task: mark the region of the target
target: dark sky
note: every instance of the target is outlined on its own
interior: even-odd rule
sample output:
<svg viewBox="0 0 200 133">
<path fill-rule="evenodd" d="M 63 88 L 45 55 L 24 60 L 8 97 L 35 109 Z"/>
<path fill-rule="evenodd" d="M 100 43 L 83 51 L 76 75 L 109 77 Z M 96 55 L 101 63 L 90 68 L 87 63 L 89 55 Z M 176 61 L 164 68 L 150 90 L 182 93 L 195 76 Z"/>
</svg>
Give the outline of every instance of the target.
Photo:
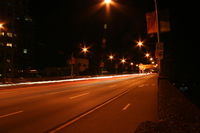
<svg viewBox="0 0 200 133">
<path fill-rule="evenodd" d="M 29 5 L 30 12 L 36 23 L 37 40 L 43 44 L 41 45 L 48 47 L 48 50 L 45 57 L 49 59 L 47 62 L 53 62 L 53 56 L 57 58 L 56 60 L 63 58 L 68 58 L 73 50 L 76 50 L 78 45 L 81 43 L 92 47 L 91 50 L 90 57 L 92 57 L 100 51 L 101 47 L 101 41 L 104 34 L 103 29 L 103 25 L 106 21 L 108 24 L 108 29 L 105 36 L 107 37 L 107 42 L 105 50 L 108 54 L 109 51 L 116 52 L 120 52 L 128 55 L 129 52 L 136 53 L 132 55 L 136 61 L 140 54 L 136 48 L 135 49 L 133 40 L 145 39 L 150 43 L 156 43 L 156 35 L 153 37 L 149 37 L 146 32 L 146 26 L 145 13 L 154 10 L 154 0 L 114 0 L 120 5 L 118 9 L 113 6 L 110 9 L 110 16 L 106 18 L 105 6 L 97 10 L 96 5 L 103 0 L 74 0 L 70 1 L 62 0 L 55 1 L 43 0 L 30 0 Z M 195 3 L 190 3 L 187 1 L 157 0 L 159 9 L 169 9 L 170 13 L 170 18 L 171 32 L 167 33 L 161 34 L 161 41 L 164 42 L 167 53 L 177 64 L 178 71 L 182 72 L 196 70 L 198 71 L 199 63 L 198 64 L 199 57 L 198 53 L 200 52 L 196 45 L 198 44 L 197 29 L 196 24 L 197 20 L 195 18 L 197 12 L 194 7 Z M 146 44 L 148 51 L 153 53 L 155 46 L 151 44 Z M 52 54 L 57 51 L 57 55 Z"/>
</svg>

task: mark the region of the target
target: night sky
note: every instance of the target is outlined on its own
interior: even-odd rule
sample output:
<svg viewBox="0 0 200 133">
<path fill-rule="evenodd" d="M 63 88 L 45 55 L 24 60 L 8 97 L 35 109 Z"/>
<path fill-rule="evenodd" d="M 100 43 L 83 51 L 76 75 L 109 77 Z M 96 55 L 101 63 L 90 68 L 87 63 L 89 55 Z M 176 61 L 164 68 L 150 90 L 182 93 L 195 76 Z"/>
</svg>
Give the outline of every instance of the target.
<svg viewBox="0 0 200 133">
<path fill-rule="evenodd" d="M 116 53 L 117 56 L 131 57 L 136 62 L 143 61 L 144 52 L 150 52 L 153 56 L 155 48 L 156 35 L 153 36 L 147 35 L 145 13 L 150 12 L 154 10 L 154 0 L 114 0 L 118 4 L 117 8 L 111 5 L 109 16 L 107 15 L 105 5 L 99 9 L 97 5 L 103 1 L 101 0 L 74 0 L 70 1 L 62 0 L 56 1 L 42 0 L 30 0 L 29 5 L 30 13 L 34 20 L 36 27 L 37 50 L 38 60 L 36 67 L 40 69 L 43 67 L 52 66 L 66 66 L 66 59 L 70 57 L 72 51 L 77 50 L 80 46 L 80 44 L 90 47 L 90 53 L 87 54 L 87 58 L 100 58 L 110 53 Z M 197 33 L 198 33 L 195 23 L 198 21 L 194 18 L 196 12 L 194 6 L 193 8 L 194 3 L 189 3 L 188 1 L 184 1 L 158 0 L 158 9 L 169 9 L 169 13 L 171 30 L 169 33 L 161 33 L 161 41 L 163 41 L 165 46 L 165 54 L 172 62 L 176 69 L 177 73 L 184 75 L 188 75 L 190 72 L 190 76 L 198 73 L 199 64 L 198 61 L 200 51 L 197 47 L 198 41 Z M 139 51 L 134 41 L 138 41 L 139 39 L 146 40 L 146 47 Z M 103 36 L 107 38 L 107 42 L 105 48 L 102 49 L 102 40 Z M 108 29 L 104 33 L 103 26 L 104 22 L 108 24 Z"/>
</svg>

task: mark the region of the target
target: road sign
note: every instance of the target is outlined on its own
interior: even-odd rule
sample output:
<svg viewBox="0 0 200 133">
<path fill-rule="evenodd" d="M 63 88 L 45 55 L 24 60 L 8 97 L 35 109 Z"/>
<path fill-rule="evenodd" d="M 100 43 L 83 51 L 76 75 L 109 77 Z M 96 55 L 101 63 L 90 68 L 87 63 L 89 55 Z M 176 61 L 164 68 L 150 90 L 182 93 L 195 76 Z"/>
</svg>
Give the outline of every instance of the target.
<svg viewBox="0 0 200 133">
<path fill-rule="evenodd" d="M 100 62 L 100 67 L 104 67 L 104 62 Z"/>
<path fill-rule="evenodd" d="M 160 42 L 156 43 L 156 51 L 164 51 L 164 43 L 163 42 Z"/>
<path fill-rule="evenodd" d="M 163 59 L 163 51 L 159 50 L 156 50 L 155 53 L 155 58 L 159 59 Z"/>
</svg>

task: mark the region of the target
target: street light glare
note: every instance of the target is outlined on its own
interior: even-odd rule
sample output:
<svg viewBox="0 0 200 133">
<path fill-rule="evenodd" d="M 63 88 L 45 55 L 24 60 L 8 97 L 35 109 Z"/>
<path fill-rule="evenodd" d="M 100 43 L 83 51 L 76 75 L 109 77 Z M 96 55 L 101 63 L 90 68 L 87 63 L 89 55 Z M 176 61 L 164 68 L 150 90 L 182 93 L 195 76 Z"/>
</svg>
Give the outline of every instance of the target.
<svg viewBox="0 0 200 133">
<path fill-rule="evenodd" d="M 142 46 L 143 44 L 143 42 L 138 42 L 138 46 Z"/>
<path fill-rule="evenodd" d="M 86 48 L 81 49 L 84 51 L 82 52 L 87 52 L 89 50 Z"/>
<path fill-rule="evenodd" d="M 146 57 L 149 57 L 151 55 L 148 53 L 146 53 Z"/>
<path fill-rule="evenodd" d="M 114 57 L 111 55 L 108 57 L 112 60 Z"/>
<path fill-rule="evenodd" d="M 124 63 L 127 61 L 124 59 L 122 59 L 121 62 Z"/>
<path fill-rule="evenodd" d="M 111 3 L 111 0 L 105 0 L 104 2 L 108 4 Z"/>
</svg>

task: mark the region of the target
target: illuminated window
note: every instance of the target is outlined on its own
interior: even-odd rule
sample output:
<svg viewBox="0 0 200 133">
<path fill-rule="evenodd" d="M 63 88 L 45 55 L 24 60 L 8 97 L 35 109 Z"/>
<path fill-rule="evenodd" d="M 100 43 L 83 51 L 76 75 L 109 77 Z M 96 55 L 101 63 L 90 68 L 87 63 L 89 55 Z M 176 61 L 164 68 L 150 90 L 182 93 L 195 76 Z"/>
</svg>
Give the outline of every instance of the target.
<svg viewBox="0 0 200 133">
<path fill-rule="evenodd" d="M 11 47 L 12 47 L 12 43 L 7 43 L 6 46 Z"/>
<path fill-rule="evenodd" d="M 26 54 L 28 53 L 28 50 L 27 49 L 23 49 L 23 53 Z"/>
<path fill-rule="evenodd" d="M 4 36 L 4 32 L 0 32 L 0 35 L 3 36 Z"/>
<path fill-rule="evenodd" d="M 7 63 L 11 63 L 10 59 L 7 59 Z"/>
<path fill-rule="evenodd" d="M 7 35 L 8 37 L 12 37 L 12 33 L 9 33 L 8 31 Z"/>
<path fill-rule="evenodd" d="M 107 24 L 104 24 L 104 29 L 107 29 Z"/>
</svg>

